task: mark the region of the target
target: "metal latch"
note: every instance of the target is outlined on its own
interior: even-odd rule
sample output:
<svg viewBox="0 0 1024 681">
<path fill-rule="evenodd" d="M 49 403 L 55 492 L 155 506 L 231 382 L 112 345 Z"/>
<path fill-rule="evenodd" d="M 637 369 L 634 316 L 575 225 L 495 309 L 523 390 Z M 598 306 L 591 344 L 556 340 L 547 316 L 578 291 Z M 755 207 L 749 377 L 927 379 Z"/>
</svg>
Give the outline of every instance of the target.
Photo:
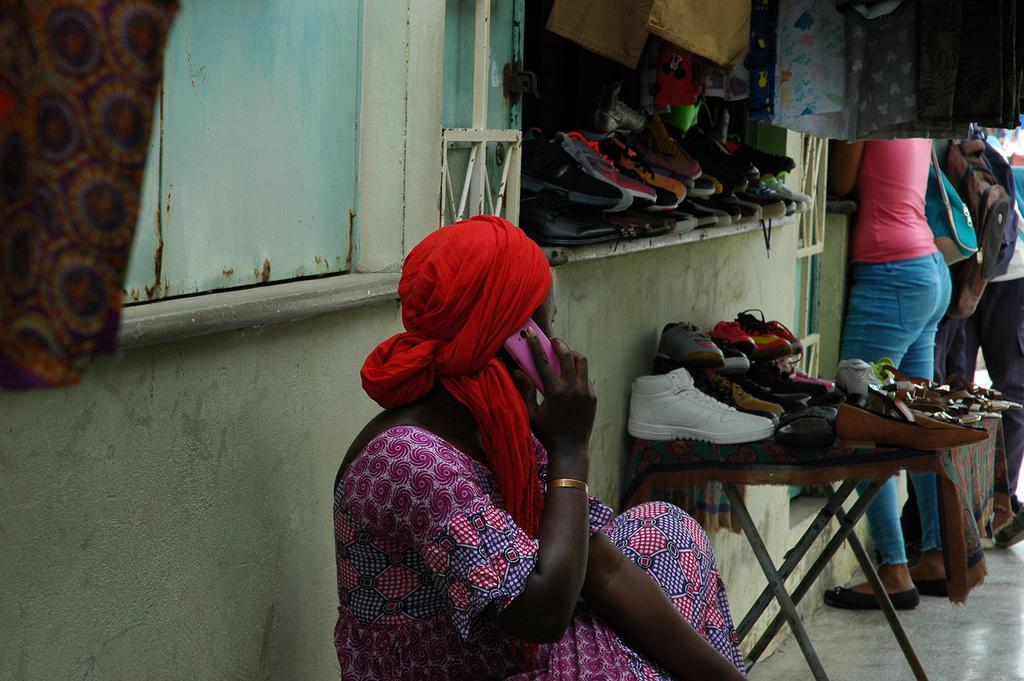
<svg viewBox="0 0 1024 681">
<path fill-rule="evenodd" d="M 503 88 L 505 97 L 509 98 L 514 94 L 532 93 L 535 97 L 540 98 L 539 92 L 537 86 L 537 75 L 533 72 L 522 70 L 519 63 L 508 62 L 504 65 L 503 72 Z"/>
</svg>

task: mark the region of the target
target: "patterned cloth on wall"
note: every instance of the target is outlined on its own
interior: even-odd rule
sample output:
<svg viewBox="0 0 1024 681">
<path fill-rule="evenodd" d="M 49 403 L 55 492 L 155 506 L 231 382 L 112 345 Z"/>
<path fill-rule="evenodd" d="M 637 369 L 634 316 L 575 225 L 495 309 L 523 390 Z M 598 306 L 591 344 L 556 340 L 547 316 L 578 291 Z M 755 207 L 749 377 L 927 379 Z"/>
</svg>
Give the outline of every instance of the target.
<svg viewBox="0 0 1024 681">
<path fill-rule="evenodd" d="M 745 63 L 751 73 L 751 83 L 749 113 L 750 120 L 767 121 L 773 116 L 775 103 L 775 73 L 777 58 L 777 25 L 779 13 L 779 0 L 755 0 L 752 4 L 750 49 Z"/>
<path fill-rule="evenodd" d="M 177 7 L 176 0 L 0 0 L 0 297 L 0 388 L 21 389 L 77 383 L 83 365 L 95 354 L 114 351 L 119 323 L 122 284 L 136 224 L 155 101 L 162 77 L 164 45 Z"/>
</svg>

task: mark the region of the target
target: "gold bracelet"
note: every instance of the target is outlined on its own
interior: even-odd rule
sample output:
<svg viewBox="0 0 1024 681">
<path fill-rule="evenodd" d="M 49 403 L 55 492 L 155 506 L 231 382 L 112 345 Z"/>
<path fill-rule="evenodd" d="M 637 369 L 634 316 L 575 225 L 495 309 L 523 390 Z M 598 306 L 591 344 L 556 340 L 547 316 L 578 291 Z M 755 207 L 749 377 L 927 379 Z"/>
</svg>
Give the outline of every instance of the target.
<svg viewBox="0 0 1024 681">
<path fill-rule="evenodd" d="M 576 479 L 563 478 L 549 481 L 547 486 L 550 488 L 572 488 L 581 490 L 589 496 L 589 488 L 587 483 Z"/>
</svg>

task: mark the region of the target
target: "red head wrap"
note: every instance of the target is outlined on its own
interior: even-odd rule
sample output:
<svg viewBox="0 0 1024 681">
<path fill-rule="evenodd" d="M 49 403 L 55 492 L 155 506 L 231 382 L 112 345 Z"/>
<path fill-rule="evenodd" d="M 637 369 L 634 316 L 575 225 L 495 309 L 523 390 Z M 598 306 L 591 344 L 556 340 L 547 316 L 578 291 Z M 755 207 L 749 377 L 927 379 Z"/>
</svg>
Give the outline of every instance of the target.
<svg viewBox="0 0 1024 681">
<path fill-rule="evenodd" d="M 488 461 L 514 520 L 531 536 L 536 534 L 543 504 L 527 410 L 505 366 L 496 357 L 504 341 L 528 320 L 551 290 L 551 274 L 544 254 L 522 231 L 504 219 L 490 216 L 478 216 L 438 230 L 419 243 L 406 258 L 399 287 L 405 331 L 380 344 L 368 357 L 361 372 L 363 386 L 368 395 L 386 409 L 406 405 L 424 396 L 438 380 L 474 417 Z"/>
</svg>

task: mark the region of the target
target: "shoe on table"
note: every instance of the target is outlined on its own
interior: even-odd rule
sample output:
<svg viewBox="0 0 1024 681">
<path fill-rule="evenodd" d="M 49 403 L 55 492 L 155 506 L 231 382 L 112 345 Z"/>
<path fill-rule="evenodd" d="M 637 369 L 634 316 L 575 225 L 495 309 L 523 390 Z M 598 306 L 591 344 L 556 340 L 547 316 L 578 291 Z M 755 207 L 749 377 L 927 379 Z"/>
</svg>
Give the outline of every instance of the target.
<svg viewBox="0 0 1024 681">
<path fill-rule="evenodd" d="M 752 360 L 769 360 L 794 354 L 796 350 L 791 342 L 779 334 L 786 333 L 792 337 L 791 333 L 779 331 L 775 325 L 771 325 L 747 311 L 739 314 L 736 321 L 743 330 L 750 335 L 757 348 L 751 356 Z"/>
<path fill-rule="evenodd" d="M 831 392 L 835 390 L 835 386 L 833 382 L 818 378 L 810 375 L 799 368 L 796 362 L 791 361 L 787 358 L 779 358 L 775 363 L 781 374 L 795 384 L 807 384 L 818 385 L 827 392 Z"/>
<path fill-rule="evenodd" d="M 702 368 L 715 368 L 724 366 L 724 356 L 722 352 L 706 333 L 694 324 L 686 322 L 667 324 L 663 330 L 660 339 L 657 356 L 677 363 L 682 366 Z"/>
<path fill-rule="evenodd" d="M 636 201 L 654 203 L 656 199 L 656 191 L 644 183 L 625 177 L 598 149 L 597 143 L 588 140 L 578 133 L 568 133 L 560 132 L 555 134 L 555 139 L 567 153 L 577 160 L 585 171 L 594 178 L 615 186 L 623 192 L 623 200 L 617 207 L 607 210 L 615 212 L 628 209 Z"/>
<path fill-rule="evenodd" d="M 525 191 L 538 193 L 548 189 L 565 193 L 570 203 L 580 206 L 600 210 L 615 210 L 625 202 L 624 190 L 602 179 L 598 179 L 590 174 L 557 142 L 548 140 L 531 133 L 522 143 L 522 187 Z"/>
<path fill-rule="evenodd" d="M 750 378 L 774 392 L 783 393 L 803 393 L 812 396 L 824 395 L 829 392 L 827 386 L 819 382 L 805 381 L 795 381 L 790 375 L 783 372 L 775 362 L 760 362 L 754 361 L 748 374 Z"/>
<path fill-rule="evenodd" d="M 738 314 L 737 321 L 747 332 L 761 332 L 774 335 L 786 341 L 791 347 L 790 355 L 797 355 L 803 353 L 803 345 L 799 338 L 780 322 L 775 320 L 766 320 L 763 311 L 756 309 L 750 309 Z"/>
<path fill-rule="evenodd" d="M 916 413 L 912 422 L 902 417 L 881 414 L 843 402 L 839 407 L 836 423 L 837 436 L 849 447 L 860 448 L 875 448 L 879 446 L 899 447 L 926 451 L 943 450 L 982 442 L 990 436 L 983 428 L 966 427 L 938 420 Z"/>
<path fill-rule="evenodd" d="M 749 370 L 751 365 L 749 359 L 745 353 L 731 343 L 717 338 L 712 338 L 713 341 L 723 353 L 724 359 L 724 365 L 718 369 L 718 373 L 724 376 L 738 376 L 745 375 Z"/>
<path fill-rule="evenodd" d="M 628 431 L 634 437 L 654 440 L 690 439 L 722 444 L 734 444 L 759 441 L 772 437 L 774 426 L 769 419 L 739 412 L 696 389 L 693 378 L 684 367 L 663 375 L 639 377 L 634 381 L 631 398 Z"/>
<path fill-rule="evenodd" d="M 805 410 L 809 407 L 811 396 L 805 393 L 777 393 L 744 376 L 734 378 L 746 392 L 759 399 L 778 404 L 783 407 L 785 413 L 797 412 Z"/>
<path fill-rule="evenodd" d="M 753 338 L 736 322 L 730 322 L 722 321 L 717 324 L 709 334 L 713 340 L 723 342 L 730 345 L 744 353 L 749 357 L 757 350 L 756 345 Z"/>
<path fill-rule="evenodd" d="M 857 395 L 866 398 L 872 386 L 879 386 L 883 383 L 878 377 L 871 365 L 860 359 L 847 359 L 839 362 L 836 372 L 835 384 L 838 389 L 848 395 Z"/>
<path fill-rule="evenodd" d="M 728 393 L 731 404 L 741 411 L 758 415 L 771 419 L 777 419 L 783 415 L 785 410 L 782 406 L 776 403 L 754 397 L 746 391 L 737 383 L 721 375 L 721 370 L 706 370 L 712 374 L 709 378 L 712 383 L 717 385 L 719 389 Z"/>
</svg>

